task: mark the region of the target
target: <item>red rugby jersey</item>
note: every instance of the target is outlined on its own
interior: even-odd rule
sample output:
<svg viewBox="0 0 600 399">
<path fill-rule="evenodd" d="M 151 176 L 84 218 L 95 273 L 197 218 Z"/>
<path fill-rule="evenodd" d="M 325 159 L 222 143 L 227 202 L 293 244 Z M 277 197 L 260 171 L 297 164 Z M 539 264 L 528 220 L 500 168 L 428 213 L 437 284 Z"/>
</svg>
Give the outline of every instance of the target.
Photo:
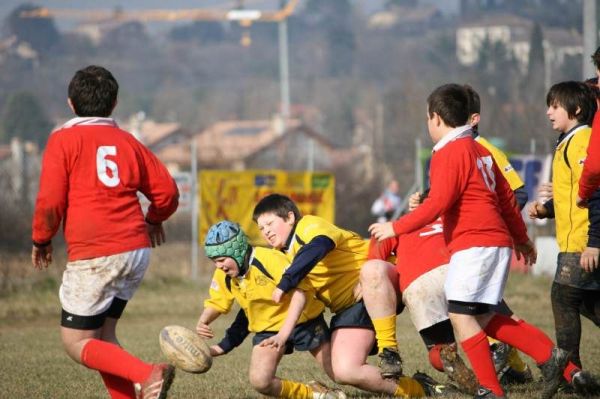
<svg viewBox="0 0 600 399">
<path fill-rule="evenodd" d="M 140 190 L 151 202 L 147 214 L 147 220 L 156 223 L 164 221 L 176 210 L 178 203 L 178 191 L 174 181 L 162 163 L 132 135 L 120 129 L 111 118 L 74 118 L 61 128 L 50 135 L 43 157 L 39 191 L 33 217 L 33 241 L 39 243 L 50 241 L 59 228 L 62 221 L 70 261 L 105 256 L 150 246 L 143 213 L 137 195 Z"/>
<path fill-rule="evenodd" d="M 433 223 L 429 224 L 422 228 L 407 234 L 390 238 L 379 243 L 375 238 L 371 238 L 368 258 L 387 260 L 395 251 L 396 257 L 396 268 L 399 274 L 399 284 L 402 292 L 416 279 L 422 275 L 442 265 L 449 263 L 450 256 L 444 239 L 442 221 L 438 219 Z"/>
<path fill-rule="evenodd" d="M 592 132 L 588 146 L 587 152 L 587 156 L 585 160 L 582 173 L 579 182 L 579 187 L 578 194 L 581 199 L 588 200 L 600 186 L 600 112 L 596 112 L 592 125 Z"/>
<path fill-rule="evenodd" d="M 474 141 L 469 130 L 465 131 L 457 129 L 454 135 L 450 134 L 434 147 L 430 168 L 431 189 L 428 197 L 417 209 L 393 223 L 394 230 L 397 235 L 408 233 L 434 221 L 441 216 L 443 221 L 445 239 L 450 253 L 473 247 L 512 247 L 513 241 L 519 245 L 528 241 L 526 226 L 516 206 L 513 192 L 494 162 L 491 154 L 482 146 Z"/>
</svg>

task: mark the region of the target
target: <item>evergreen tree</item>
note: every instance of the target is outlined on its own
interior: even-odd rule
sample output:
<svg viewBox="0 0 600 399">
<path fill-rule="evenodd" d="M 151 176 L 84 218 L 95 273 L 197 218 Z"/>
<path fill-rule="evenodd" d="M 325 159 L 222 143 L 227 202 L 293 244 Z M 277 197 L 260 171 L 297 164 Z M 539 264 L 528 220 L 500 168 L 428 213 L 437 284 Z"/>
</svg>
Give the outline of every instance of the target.
<svg viewBox="0 0 600 399">
<path fill-rule="evenodd" d="M 32 94 L 28 92 L 19 92 L 10 95 L 5 105 L 1 115 L 0 124 L 1 130 L 0 141 L 7 142 L 14 137 L 18 137 L 24 140 L 36 142 L 42 149 L 52 128 L 53 124 L 44 111 L 36 97 Z"/>
<path fill-rule="evenodd" d="M 46 54 L 56 49 L 61 40 L 61 36 L 54 23 L 53 19 L 48 17 L 40 18 L 27 18 L 22 16 L 23 12 L 39 9 L 41 7 L 31 4 L 24 4 L 19 6 L 11 12 L 4 22 L 3 30 L 4 36 L 16 36 L 19 41 L 23 41 L 29 43 L 33 49 L 39 53 Z"/>
<path fill-rule="evenodd" d="M 530 94 L 530 98 L 536 99 L 543 98 L 545 89 L 545 74 L 546 70 L 545 65 L 545 58 L 543 44 L 543 33 L 540 25 L 536 23 L 533 28 L 531 35 L 530 44 L 527 73 L 526 78 L 526 92 Z"/>
</svg>

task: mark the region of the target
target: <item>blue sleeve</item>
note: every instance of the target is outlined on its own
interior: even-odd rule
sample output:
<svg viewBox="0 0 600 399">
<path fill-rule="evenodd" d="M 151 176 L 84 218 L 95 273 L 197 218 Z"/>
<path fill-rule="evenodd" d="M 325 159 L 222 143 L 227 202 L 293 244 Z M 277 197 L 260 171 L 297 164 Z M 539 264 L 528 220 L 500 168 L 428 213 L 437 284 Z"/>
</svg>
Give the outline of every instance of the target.
<svg viewBox="0 0 600 399">
<path fill-rule="evenodd" d="M 589 223 L 588 238 L 588 242 L 587 247 L 600 248 L 600 190 L 597 190 L 588 201 L 588 217 Z"/>
<path fill-rule="evenodd" d="M 553 199 L 549 199 L 551 200 L 546 201 L 543 205 L 546 209 L 548 213 L 547 218 L 553 219 L 554 217 L 555 219 L 555 214 L 553 202 Z"/>
<path fill-rule="evenodd" d="M 525 190 L 525 186 L 522 186 L 513 191 L 520 211 L 521 210 L 525 207 L 525 206 L 528 200 L 528 194 L 526 188 Z"/>
<path fill-rule="evenodd" d="M 249 334 L 248 325 L 248 320 L 246 315 L 242 308 L 237 314 L 235 319 L 229 328 L 225 331 L 225 336 L 218 344 L 224 351 L 226 354 L 232 350 L 236 347 L 240 345 Z"/>
<path fill-rule="evenodd" d="M 293 261 L 283 275 L 277 287 L 283 291 L 287 292 L 296 287 L 318 262 L 324 258 L 329 252 L 335 248 L 335 244 L 333 240 L 326 236 L 320 235 L 315 237 L 301 248 L 295 256 Z"/>
</svg>

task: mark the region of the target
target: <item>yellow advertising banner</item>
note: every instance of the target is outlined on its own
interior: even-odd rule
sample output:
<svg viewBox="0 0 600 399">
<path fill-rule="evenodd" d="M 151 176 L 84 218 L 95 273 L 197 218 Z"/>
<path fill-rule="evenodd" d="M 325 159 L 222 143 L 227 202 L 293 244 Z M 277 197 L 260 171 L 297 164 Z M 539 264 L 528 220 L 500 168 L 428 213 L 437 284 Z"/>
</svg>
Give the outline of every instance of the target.
<svg viewBox="0 0 600 399">
<path fill-rule="evenodd" d="M 209 227 L 220 220 L 226 219 L 239 223 L 250 239 L 256 245 L 264 244 L 257 227 L 252 218 L 253 209 L 257 202 L 266 195 L 273 193 L 278 193 L 288 196 L 296 203 L 302 214 L 318 215 L 334 223 L 335 207 L 335 179 L 331 173 L 315 172 L 300 172 L 277 170 L 255 170 L 237 171 L 207 170 L 199 173 L 199 192 L 200 198 L 199 225 L 199 240 L 202 245 Z"/>
</svg>

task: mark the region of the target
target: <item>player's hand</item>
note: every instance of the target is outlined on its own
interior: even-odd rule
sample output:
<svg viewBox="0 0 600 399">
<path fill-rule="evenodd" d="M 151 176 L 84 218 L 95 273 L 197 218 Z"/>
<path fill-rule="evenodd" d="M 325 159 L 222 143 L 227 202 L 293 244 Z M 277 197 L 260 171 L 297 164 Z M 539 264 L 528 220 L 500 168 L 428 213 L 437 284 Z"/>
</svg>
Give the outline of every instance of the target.
<svg viewBox="0 0 600 399">
<path fill-rule="evenodd" d="M 31 257 L 34 268 L 40 270 L 49 266 L 52 261 L 52 255 L 53 249 L 52 244 L 48 244 L 48 245 L 41 247 L 32 246 Z"/>
<path fill-rule="evenodd" d="M 216 345 L 211 345 L 209 348 L 210 354 L 212 357 L 216 357 L 224 354 L 224 351 L 220 346 Z"/>
<path fill-rule="evenodd" d="M 377 239 L 378 241 L 382 241 L 388 238 L 394 237 L 396 235 L 394 231 L 392 222 L 387 222 L 385 223 L 375 223 L 370 225 L 368 229 L 371 235 Z"/>
<path fill-rule="evenodd" d="M 547 217 L 548 211 L 543 205 L 542 203 L 536 200 L 530 203 L 527 208 L 527 211 L 530 219 L 542 219 Z"/>
<path fill-rule="evenodd" d="M 547 182 L 539 185 L 538 192 L 538 198 L 542 201 L 544 202 L 549 200 L 553 198 L 553 183 L 551 182 Z"/>
<path fill-rule="evenodd" d="M 363 296 L 362 287 L 359 281 L 355 286 L 353 290 L 353 295 L 356 302 L 360 301 L 361 300 Z"/>
<path fill-rule="evenodd" d="M 146 223 L 147 231 L 149 235 L 151 242 L 152 247 L 160 246 L 161 244 L 166 242 L 164 229 L 163 228 L 162 223 L 158 224 L 154 224 Z"/>
<path fill-rule="evenodd" d="M 420 192 L 416 192 L 411 195 L 410 195 L 408 203 L 408 210 L 411 212 L 417 208 L 420 204 L 421 197 L 421 193 Z"/>
<path fill-rule="evenodd" d="M 600 248 L 586 247 L 581 256 L 580 261 L 581 266 L 586 272 L 590 273 L 594 271 L 594 270 L 598 268 L 600 252 Z"/>
<path fill-rule="evenodd" d="M 210 339 L 214 337 L 214 333 L 212 329 L 209 325 L 202 322 L 203 321 L 198 321 L 197 325 L 196 326 L 196 333 L 202 337 L 208 339 Z"/>
<path fill-rule="evenodd" d="M 278 333 L 278 334 L 272 336 L 262 341 L 259 345 L 259 346 L 264 347 L 270 347 L 279 350 L 285 347 L 285 344 L 287 340 L 287 338 L 282 336 Z"/>
<path fill-rule="evenodd" d="M 537 251 L 532 241 L 528 240 L 525 244 L 518 244 L 514 246 L 514 248 L 517 260 L 523 258 L 525 265 L 532 265 L 536 262 L 537 258 Z"/>
<path fill-rule="evenodd" d="M 278 303 L 280 303 L 285 292 L 279 288 L 276 288 L 273 290 L 272 297 L 273 302 Z"/>
<path fill-rule="evenodd" d="M 581 198 L 577 194 L 576 201 L 576 205 L 580 208 L 588 208 L 588 201 Z"/>
</svg>

